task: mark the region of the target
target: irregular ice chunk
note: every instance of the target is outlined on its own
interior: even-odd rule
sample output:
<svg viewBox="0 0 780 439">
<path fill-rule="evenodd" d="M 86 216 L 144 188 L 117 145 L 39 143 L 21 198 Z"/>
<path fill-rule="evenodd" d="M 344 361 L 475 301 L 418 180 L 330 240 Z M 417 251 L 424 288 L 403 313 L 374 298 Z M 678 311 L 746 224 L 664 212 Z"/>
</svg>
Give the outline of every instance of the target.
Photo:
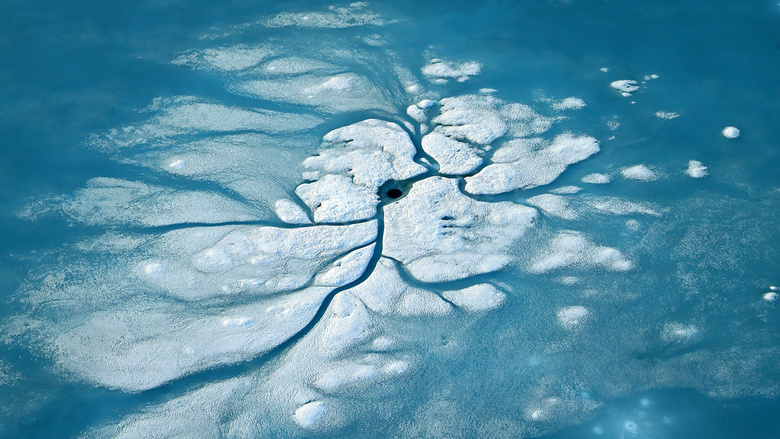
<svg viewBox="0 0 780 439">
<path fill-rule="evenodd" d="M 469 79 L 470 77 L 480 75 L 482 66 L 477 62 L 470 62 L 458 63 L 439 60 L 433 60 L 422 68 L 422 72 L 428 79 L 438 83 L 442 81 L 446 82 L 447 79 L 455 79 L 459 82 L 463 82 Z"/>
<path fill-rule="evenodd" d="M 556 316 L 559 324 L 568 330 L 574 330 L 583 326 L 590 317 L 590 312 L 586 307 L 580 306 L 570 306 L 559 309 L 556 313 Z"/>
<path fill-rule="evenodd" d="M 277 216 L 286 223 L 291 224 L 311 224 L 311 221 L 305 211 L 298 205 L 292 201 L 287 199 L 281 199 L 276 201 L 274 205 Z"/>
<path fill-rule="evenodd" d="M 423 150 L 433 158 L 440 166 L 439 172 L 443 174 L 452 175 L 463 175 L 474 171 L 482 164 L 483 160 L 478 154 L 476 148 L 466 143 L 451 139 L 437 131 L 428 134 L 423 137 L 421 143 Z"/>
<path fill-rule="evenodd" d="M 332 131 L 324 136 L 326 149 L 322 150 L 318 155 L 305 160 L 304 165 L 314 182 L 301 185 L 296 189 L 296 194 L 313 210 L 315 222 L 330 222 L 359 220 L 371 217 L 376 214 L 376 206 L 379 201 L 377 190 L 381 185 L 390 180 L 405 180 L 423 173 L 426 169 L 412 160 L 417 150 L 406 132 L 396 124 L 375 119 L 370 119 Z"/>
<path fill-rule="evenodd" d="M 582 178 L 581 182 L 592 184 L 604 184 L 608 183 L 612 180 L 609 175 L 600 173 L 593 173 L 589 174 Z"/>
<path fill-rule="evenodd" d="M 465 191 L 474 194 L 498 194 L 522 188 L 526 189 L 550 183 L 563 173 L 568 165 L 582 161 L 599 151 L 598 141 L 592 137 L 584 136 L 576 136 L 567 133 L 556 136 L 552 143 L 541 149 L 534 148 L 526 140 L 510 141 L 503 148 L 510 148 L 517 159 L 509 163 L 495 163 L 487 166 L 474 176 L 466 177 Z"/>
<path fill-rule="evenodd" d="M 702 162 L 695 160 L 689 160 L 688 166 L 686 170 L 686 174 L 693 178 L 702 178 L 708 175 L 708 167 L 704 166 Z"/>
<path fill-rule="evenodd" d="M 88 181 L 85 187 L 77 191 L 74 198 L 65 202 L 62 207 L 63 211 L 75 220 L 90 225 L 116 226 L 121 225 L 160 226 L 187 223 L 214 223 L 255 220 L 260 217 L 246 206 L 220 195 L 208 192 L 181 191 L 148 185 L 144 183 L 110 178 L 95 178 Z"/>
<path fill-rule="evenodd" d="M 414 184 L 406 197 L 385 207 L 385 234 L 383 254 L 398 260 L 407 268 L 414 277 L 425 282 L 439 282 L 465 278 L 475 274 L 491 272 L 500 269 L 510 262 L 511 258 L 507 251 L 511 246 L 533 223 L 538 212 L 534 209 L 509 202 L 491 203 L 477 201 L 462 194 L 458 189 L 457 180 L 440 177 L 431 177 Z"/>
<path fill-rule="evenodd" d="M 528 199 L 527 202 L 531 205 L 539 208 L 546 213 L 552 216 L 570 220 L 576 219 L 578 216 L 577 212 L 570 208 L 565 197 L 559 195 L 547 194 L 542 194 Z"/>
<path fill-rule="evenodd" d="M 637 81 L 633 80 L 617 80 L 619 81 L 614 81 L 609 85 L 613 88 L 618 90 L 622 92 L 624 96 L 630 96 L 631 93 L 639 89 Z"/>
<path fill-rule="evenodd" d="M 737 128 L 732 126 L 728 126 L 722 130 L 722 135 L 727 138 L 730 139 L 734 139 L 738 138 L 741 134 L 740 130 Z"/>
<path fill-rule="evenodd" d="M 551 101 L 551 107 L 555 110 L 561 111 L 570 110 L 578 110 L 583 108 L 588 105 L 581 98 L 573 97 L 569 97 L 559 101 Z"/>
<path fill-rule="evenodd" d="M 470 312 L 481 312 L 490 311 L 501 307 L 506 300 L 506 295 L 490 284 L 478 284 L 473 286 L 458 290 L 451 290 L 442 292 L 443 297 L 458 306 Z"/>
<path fill-rule="evenodd" d="M 381 91 L 365 77 L 350 72 L 329 76 L 307 75 L 269 80 L 249 80 L 237 85 L 237 91 L 258 98 L 284 102 L 315 107 L 322 112 L 333 113 L 352 112 L 370 110 L 383 110 L 389 112 L 396 111 Z"/>
<path fill-rule="evenodd" d="M 662 111 L 656 111 L 655 116 L 661 119 L 664 119 L 669 120 L 677 118 L 680 116 L 679 113 Z"/>
<path fill-rule="evenodd" d="M 548 249 L 532 261 L 530 272 L 543 273 L 567 266 L 600 266 L 613 271 L 626 271 L 634 267 L 632 263 L 622 255 L 620 251 L 610 247 L 598 246 L 589 241 L 578 232 L 564 231 L 553 238 Z"/>
<path fill-rule="evenodd" d="M 621 174 L 624 178 L 633 180 L 644 181 L 656 181 L 659 177 L 657 173 L 644 165 L 640 164 L 641 165 L 637 165 L 621 169 Z"/>
</svg>

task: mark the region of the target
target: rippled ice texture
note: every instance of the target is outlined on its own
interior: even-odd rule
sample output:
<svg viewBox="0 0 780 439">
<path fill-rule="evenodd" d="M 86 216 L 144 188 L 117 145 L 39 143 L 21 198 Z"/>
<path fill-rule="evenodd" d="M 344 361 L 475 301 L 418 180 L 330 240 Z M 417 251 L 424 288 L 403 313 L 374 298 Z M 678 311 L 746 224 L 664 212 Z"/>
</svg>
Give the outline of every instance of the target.
<svg viewBox="0 0 780 439">
<path fill-rule="evenodd" d="M 404 47 L 394 35 L 426 23 L 362 3 L 271 14 L 244 24 L 214 28 L 165 62 L 172 68 L 218 84 L 219 94 L 192 93 L 157 96 L 125 124 L 90 134 L 81 147 L 110 158 L 115 164 L 72 191 L 34 198 L 16 213 L 22 221 L 64 221 L 86 232 L 78 239 L 44 255 L 17 294 L 23 306 L 3 326 L 3 341 L 9 347 L 35 350 L 59 378 L 132 401 L 116 414 L 83 426 L 84 437 L 458 437 L 528 437 L 553 432 L 594 417 L 612 400 L 650 389 L 688 387 L 714 398 L 775 397 L 780 387 L 775 368 L 780 359 L 769 273 L 755 279 L 745 265 L 766 257 L 765 245 L 777 245 L 777 223 L 765 209 L 746 214 L 750 200 L 701 189 L 724 168 L 709 169 L 706 156 L 686 155 L 670 161 L 637 151 L 637 118 L 650 120 L 660 132 L 686 117 L 659 107 L 645 113 L 627 111 L 663 79 L 653 72 L 625 76 L 594 68 L 580 98 L 554 88 L 527 90 L 521 74 L 507 82 L 495 60 L 436 46 Z M 11 388 L 25 373 L 0 361 L 0 385 Z M 756 196 L 776 207 L 777 187 Z M 622 432 L 638 436 L 638 424 L 626 420 Z M 725 212 L 736 216 L 726 223 L 717 218 Z"/>
</svg>

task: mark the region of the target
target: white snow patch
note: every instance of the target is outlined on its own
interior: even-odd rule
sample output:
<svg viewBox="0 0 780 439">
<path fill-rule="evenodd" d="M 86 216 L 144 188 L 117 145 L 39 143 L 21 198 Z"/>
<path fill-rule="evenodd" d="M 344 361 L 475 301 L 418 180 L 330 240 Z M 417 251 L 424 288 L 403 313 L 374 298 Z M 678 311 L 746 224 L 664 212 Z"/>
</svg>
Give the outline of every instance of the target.
<svg viewBox="0 0 780 439">
<path fill-rule="evenodd" d="M 695 160 L 691 160 L 688 162 L 688 166 L 685 172 L 688 175 L 693 178 L 702 178 L 708 175 L 708 167 L 704 166 L 702 162 Z"/>
<path fill-rule="evenodd" d="M 596 266 L 605 268 L 614 271 L 629 271 L 634 265 L 616 249 L 609 247 L 595 245 L 579 233 L 572 231 L 563 231 L 552 239 L 547 249 L 533 260 L 529 271 L 536 273 L 545 273 L 559 268 L 571 266 L 589 267 Z"/>
<path fill-rule="evenodd" d="M 611 178 L 609 175 L 601 173 L 593 173 L 587 175 L 580 180 L 584 183 L 595 184 L 606 184 L 610 182 Z"/>
<path fill-rule="evenodd" d="M 455 79 L 459 82 L 463 82 L 469 79 L 470 77 L 480 75 L 482 67 L 479 62 L 469 62 L 459 63 L 440 60 L 433 60 L 422 68 L 422 72 L 424 76 L 433 82 L 438 83 L 445 83 L 449 79 Z"/>
<path fill-rule="evenodd" d="M 442 292 L 443 297 L 458 306 L 470 312 L 484 312 L 493 310 L 502 306 L 506 300 L 506 295 L 490 284 L 479 284 L 459 290 L 450 290 Z"/>
<path fill-rule="evenodd" d="M 275 211 L 280 220 L 289 224 L 311 224 L 311 220 L 309 219 L 308 215 L 301 206 L 288 199 L 278 199 L 274 205 Z"/>
<path fill-rule="evenodd" d="M 633 92 L 639 89 L 637 81 L 633 80 L 618 80 L 611 83 L 610 82 L 610 86 L 615 89 L 622 92 L 623 96 L 630 96 L 632 92 Z"/>
<path fill-rule="evenodd" d="M 516 160 L 509 163 L 495 163 L 487 166 L 474 176 L 467 177 L 465 191 L 474 194 L 497 194 L 519 189 L 527 189 L 547 184 L 553 181 L 564 172 L 567 166 L 584 160 L 599 151 L 599 144 L 595 138 L 587 136 L 576 136 L 570 133 L 566 133 L 556 136 L 552 142 L 539 149 L 534 148 L 526 142 L 520 141 L 510 141 L 501 149 L 511 149 Z"/>
<path fill-rule="evenodd" d="M 737 128 L 732 126 L 728 126 L 722 130 L 722 135 L 727 138 L 730 139 L 735 139 L 741 136 L 741 131 Z"/>
<path fill-rule="evenodd" d="M 621 175 L 626 179 L 648 182 L 657 180 L 660 177 L 657 173 L 646 166 L 642 164 L 621 169 Z"/>
<path fill-rule="evenodd" d="M 570 306 L 559 309 L 556 313 L 557 320 L 560 325 L 569 331 L 579 329 L 591 318 L 591 312 L 586 307 L 580 306 Z"/>
</svg>

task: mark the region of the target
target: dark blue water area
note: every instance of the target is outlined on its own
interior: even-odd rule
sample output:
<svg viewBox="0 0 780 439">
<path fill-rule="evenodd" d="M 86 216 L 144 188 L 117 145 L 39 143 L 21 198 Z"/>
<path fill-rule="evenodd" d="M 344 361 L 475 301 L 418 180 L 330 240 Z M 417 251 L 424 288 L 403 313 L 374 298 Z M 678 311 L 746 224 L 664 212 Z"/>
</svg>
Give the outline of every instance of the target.
<svg viewBox="0 0 780 439">
<path fill-rule="evenodd" d="M 739 198 L 750 205 L 753 195 L 780 186 L 780 4 L 774 1 L 511 1 L 371 2 L 372 10 L 400 21 L 385 31 L 408 68 L 417 72 L 427 61 L 419 55 L 428 48 L 437 56 L 482 62 L 484 73 L 467 84 L 451 86 L 453 93 L 483 87 L 498 88 L 503 99 L 531 102 L 539 90 L 552 97 L 579 96 L 590 106 L 570 127 L 606 139 L 609 135 L 602 117 L 621 114 L 620 138 L 605 143 L 601 154 L 588 163 L 588 172 L 642 162 L 683 167 L 691 157 L 705 161 L 713 177 L 696 190 Z M 103 231 L 72 225 L 53 214 L 31 223 L 16 216 L 31 200 L 74 192 L 93 176 L 143 177 L 142 170 L 128 168 L 83 145 L 89 135 L 140 120 L 137 111 L 159 96 L 188 95 L 230 99 L 218 78 L 169 64 L 179 52 L 205 46 L 198 37 L 212 28 L 218 29 L 282 11 L 323 10 L 329 2 L 190 1 L 145 1 L 131 2 L 7 0 L 0 3 L 0 247 L 0 319 L 7 319 L 24 309 L 19 290 L 51 250 Z M 19 438 L 69 438 L 93 426 L 112 421 L 185 390 L 180 384 L 132 396 L 65 381 L 41 353 L 18 348 L 2 348 L 0 358 L 11 367 L 14 384 L 0 390 L 0 436 Z M 551 438 L 780 438 L 778 399 L 713 400 L 691 390 L 652 390 L 607 403 L 593 421 L 545 436 Z M 637 95 L 635 106 L 616 98 L 608 83 L 617 79 L 638 79 L 650 73 L 661 76 Z M 759 259 L 754 270 L 767 279 L 780 279 L 777 263 Z M 725 125 L 738 125 L 744 132 L 737 147 L 719 135 Z M 667 201 L 683 196 L 675 179 L 665 182 Z M 663 122 L 652 115 L 657 110 L 680 111 L 681 118 Z M 576 184 L 584 174 L 575 168 L 559 184 Z M 778 207 L 772 203 L 754 207 L 762 212 Z M 641 196 L 634 188 L 617 189 Z"/>
</svg>

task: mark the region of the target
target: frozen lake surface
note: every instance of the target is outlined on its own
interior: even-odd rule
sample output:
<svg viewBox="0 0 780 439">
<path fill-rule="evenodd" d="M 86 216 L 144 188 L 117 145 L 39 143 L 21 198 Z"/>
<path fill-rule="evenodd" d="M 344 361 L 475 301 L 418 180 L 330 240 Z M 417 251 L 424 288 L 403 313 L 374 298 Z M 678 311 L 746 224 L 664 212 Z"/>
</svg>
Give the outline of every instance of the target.
<svg viewBox="0 0 780 439">
<path fill-rule="evenodd" d="M 780 225 L 780 106 L 780 4 L 773 2 L 616 1 L 289 3 L 284 4 L 144 2 L 123 6 L 77 1 L 62 3 L 38 0 L 0 5 L 3 157 L 0 161 L 0 293 L 0 436 L 21 438 L 254 437 L 402 437 L 691 438 L 776 437 L 780 385 Z"/>
</svg>

